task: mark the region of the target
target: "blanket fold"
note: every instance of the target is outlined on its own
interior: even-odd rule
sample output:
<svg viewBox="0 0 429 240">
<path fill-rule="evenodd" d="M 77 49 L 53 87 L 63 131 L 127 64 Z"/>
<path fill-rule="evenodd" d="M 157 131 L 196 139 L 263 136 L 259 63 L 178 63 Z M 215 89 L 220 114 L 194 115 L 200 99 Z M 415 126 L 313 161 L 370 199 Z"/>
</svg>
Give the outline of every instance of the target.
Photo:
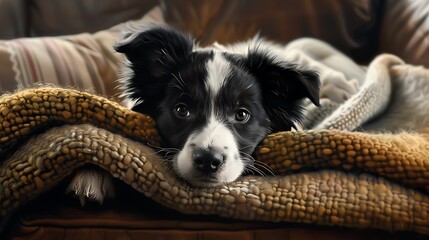
<svg viewBox="0 0 429 240">
<path fill-rule="evenodd" d="M 0 142 L 1 151 L 9 156 L 0 162 L 0 213 L 3 220 L 23 204 L 51 188 L 77 168 L 86 164 L 97 165 L 163 205 L 189 214 L 212 214 L 246 220 L 279 221 L 362 228 L 368 227 L 393 231 L 406 230 L 429 235 L 429 199 L 424 193 L 402 185 L 415 187 L 425 192 L 429 176 L 424 164 L 428 149 L 427 138 L 422 134 L 388 135 L 341 131 L 315 130 L 272 134 L 263 141 L 255 153 L 256 159 L 269 165 L 277 175 L 273 177 L 248 176 L 221 187 L 206 189 L 195 189 L 177 180 L 165 164 L 158 164 L 165 160 L 144 143 L 157 144 L 158 137 L 151 118 L 131 111 L 102 97 L 69 89 L 53 88 L 41 88 L 24 91 L 0 98 L 0 109 L 6 109 L 10 111 L 1 111 L 2 121 L 11 123 L 2 126 L 0 133 L 2 139 L 9 139 Z M 35 103 L 43 104 L 38 98 L 46 99 L 51 111 L 34 111 Z M 70 107 L 64 107 L 66 99 L 57 96 L 85 96 L 85 100 L 69 101 Z M 46 128 L 52 120 L 70 124 L 53 128 Z M 317 172 L 288 174 L 305 168 L 322 169 Z M 48 130 L 31 137 L 32 131 L 42 126 Z M 371 174 L 354 174 L 345 172 L 357 170 Z M 120 120 L 112 121 L 121 118 L 136 122 L 130 125 Z M 14 152 L 7 151 L 19 143 L 19 148 Z M 106 118 L 96 116 L 105 109 Z M 31 136 L 23 145 L 20 141 L 26 136 Z M 342 171 L 325 170 L 333 167 Z M 77 125 L 83 121 L 91 124 Z"/>
<path fill-rule="evenodd" d="M 1 198 L 2 216 L 6 215 L 8 211 L 19 206 L 52 187 L 77 168 L 85 164 L 94 164 L 104 169 L 146 195 L 166 206 L 188 214 L 213 214 L 225 217 L 246 220 L 297 222 L 332 226 L 367 227 L 385 229 L 391 231 L 406 230 L 429 234 L 429 222 L 427 214 L 429 210 L 429 197 L 412 189 L 407 189 L 383 179 L 367 175 L 355 175 L 342 172 L 326 171 L 295 174 L 285 176 L 269 177 L 247 176 L 227 185 L 214 188 L 203 188 L 195 189 L 177 180 L 166 164 L 160 164 L 163 159 L 147 146 L 106 130 L 87 125 L 55 127 L 31 139 L 7 161 L 3 163 Z"/>
</svg>

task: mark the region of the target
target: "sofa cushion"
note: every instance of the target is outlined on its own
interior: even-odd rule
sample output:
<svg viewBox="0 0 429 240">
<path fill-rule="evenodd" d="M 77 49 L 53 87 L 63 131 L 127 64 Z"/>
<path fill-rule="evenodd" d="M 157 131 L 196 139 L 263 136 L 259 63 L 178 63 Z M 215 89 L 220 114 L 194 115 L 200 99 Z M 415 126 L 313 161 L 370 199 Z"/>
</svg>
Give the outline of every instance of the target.
<svg viewBox="0 0 429 240">
<path fill-rule="evenodd" d="M 120 37 L 121 27 L 119 25 L 92 34 L 88 33 L 55 37 L 25 38 L 21 38 L 12 40 L 0 41 L 0 87 L 0 94 L 6 91 L 13 91 L 18 88 L 34 86 L 36 84 L 53 84 L 57 86 L 71 87 L 93 91 L 103 95 L 111 96 L 115 94 L 115 83 L 119 66 L 123 59 L 122 55 L 115 52 L 112 46 Z M 163 23 L 162 13 L 159 7 L 156 7 L 139 20 L 135 22 L 139 24 L 150 22 Z"/>
</svg>

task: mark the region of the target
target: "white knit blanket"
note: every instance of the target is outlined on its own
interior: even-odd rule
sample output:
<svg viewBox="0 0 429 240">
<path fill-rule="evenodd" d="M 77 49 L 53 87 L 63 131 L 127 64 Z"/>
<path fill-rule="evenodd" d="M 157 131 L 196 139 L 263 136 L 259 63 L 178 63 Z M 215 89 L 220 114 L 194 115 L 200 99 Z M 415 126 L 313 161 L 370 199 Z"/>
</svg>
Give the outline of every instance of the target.
<svg viewBox="0 0 429 240">
<path fill-rule="evenodd" d="M 305 129 L 337 129 L 353 131 L 386 131 L 390 132 L 409 131 L 420 131 L 429 125 L 429 69 L 419 66 L 415 66 L 404 63 L 400 58 L 390 54 L 380 54 L 366 67 L 359 65 L 343 54 L 326 43 L 315 39 L 304 38 L 293 41 L 285 47 L 285 55 L 288 60 L 295 62 L 301 67 L 315 70 L 319 72 L 321 80 L 321 105 L 320 109 L 308 103 L 305 119 L 301 127 Z"/>
</svg>

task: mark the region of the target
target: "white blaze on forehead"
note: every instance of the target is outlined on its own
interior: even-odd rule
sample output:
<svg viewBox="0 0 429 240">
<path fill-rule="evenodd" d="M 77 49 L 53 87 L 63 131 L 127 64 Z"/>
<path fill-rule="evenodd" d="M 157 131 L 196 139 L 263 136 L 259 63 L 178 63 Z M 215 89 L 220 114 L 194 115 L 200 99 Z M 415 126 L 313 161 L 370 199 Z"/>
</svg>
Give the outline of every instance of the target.
<svg viewBox="0 0 429 240">
<path fill-rule="evenodd" d="M 234 136 L 230 129 L 229 129 L 212 114 L 208 120 L 207 124 L 202 130 L 191 135 L 194 139 L 193 141 L 197 147 L 206 149 L 213 147 L 222 150 L 226 147 L 233 150 L 237 148 L 237 144 L 235 140 Z"/>
<path fill-rule="evenodd" d="M 209 60 L 207 63 L 207 71 L 206 90 L 209 91 L 212 96 L 216 96 L 229 74 L 231 70 L 231 68 L 230 64 L 223 56 L 220 52 L 215 51 L 214 54 L 213 59 Z"/>
</svg>

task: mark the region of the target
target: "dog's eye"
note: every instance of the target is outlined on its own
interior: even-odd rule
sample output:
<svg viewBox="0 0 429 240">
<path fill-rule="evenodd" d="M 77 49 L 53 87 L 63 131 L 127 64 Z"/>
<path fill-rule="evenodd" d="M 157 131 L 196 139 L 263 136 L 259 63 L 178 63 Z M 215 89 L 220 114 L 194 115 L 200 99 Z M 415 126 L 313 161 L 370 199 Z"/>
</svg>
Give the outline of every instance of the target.
<svg viewBox="0 0 429 240">
<path fill-rule="evenodd" d="M 177 104 L 174 109 L 175 114 L 179 117 L 182 118 L 186 118 L 190 116 L 190 112 L 187 106 L 186 105 L 181 103 L 182 104 Z"/>
<path fill-rule="evenodd" d="M 240 109 L 236 112 L 235 116 L 235 120 L 239 122 L 243 123 L 247 122 L 250 118 L 251 115 L 250 114 L 248 110 L 244 109 Z"/>
</svg>

